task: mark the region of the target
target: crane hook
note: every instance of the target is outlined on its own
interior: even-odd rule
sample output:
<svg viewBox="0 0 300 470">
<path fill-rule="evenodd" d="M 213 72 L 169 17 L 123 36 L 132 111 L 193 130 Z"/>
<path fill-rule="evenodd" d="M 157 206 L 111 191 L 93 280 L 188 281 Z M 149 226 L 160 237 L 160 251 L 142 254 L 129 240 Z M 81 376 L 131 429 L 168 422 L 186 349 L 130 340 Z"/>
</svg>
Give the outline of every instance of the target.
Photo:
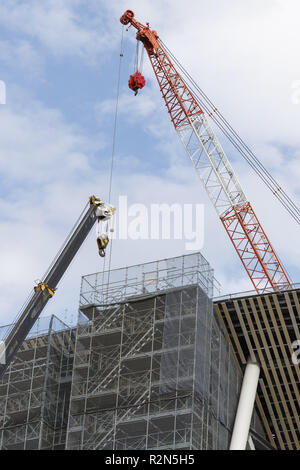
<svg viewBox="0 0 300 470">
<path fill-rule="evenodd" d="M 105 257 L 105 250 L 109 242 L 109 239 L 107 235 L 106 234 L 102 234 L 97 237 L 97 242 L 99 253 L 99 254 L 101 257 Z"/>
</svg>

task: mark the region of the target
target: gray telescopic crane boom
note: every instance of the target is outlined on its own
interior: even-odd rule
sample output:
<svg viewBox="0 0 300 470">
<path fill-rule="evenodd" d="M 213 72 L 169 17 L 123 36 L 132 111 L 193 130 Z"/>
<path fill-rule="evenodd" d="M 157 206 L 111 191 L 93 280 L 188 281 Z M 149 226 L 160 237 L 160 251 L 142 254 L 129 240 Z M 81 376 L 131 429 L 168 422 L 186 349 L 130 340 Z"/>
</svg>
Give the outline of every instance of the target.
<svg viewBox="0 0 300 470">
<path fill-rule="evenodd" d="M 15 355 L 49 300 L 54 294 L 58 284 L 96 221 L 105 221 L 111 218 L 115 210 L 112 206 L 106 204 L 96 197 L 92 195 L 87 209 L 78 221 L 42 280 L 38 285 L 34 287 L 34 291 L 14 323 L 3 340 L 4 346 L 2 356 L 2 360 L 0 360 L 0 379 L 15 356 Z M 108 242 L 108 238 L 106 234 L 98 237 L 97 242 L 100 256 L 104 256 L 106 246 Z"/>
</svg>

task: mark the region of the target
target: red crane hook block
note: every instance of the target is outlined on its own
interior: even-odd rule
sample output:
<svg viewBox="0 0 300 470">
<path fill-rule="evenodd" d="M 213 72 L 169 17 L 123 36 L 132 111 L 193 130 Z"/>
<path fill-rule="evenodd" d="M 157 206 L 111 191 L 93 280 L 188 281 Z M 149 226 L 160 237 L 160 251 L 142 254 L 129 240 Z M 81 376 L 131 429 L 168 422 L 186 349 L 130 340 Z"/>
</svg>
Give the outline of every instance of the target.
<svg viewBox="0 0 300 470">
<path fill-rule="evenodd" d="M 135 95 L 137 94 L 138 90 L 143 88 L 145 86 L 146 82 L 144 76 L 142 76 L 140 72 L 135 72 L 135 74 L 130 76 L 128 83 L 129 88 L 135 91 Z"/>
</svg>

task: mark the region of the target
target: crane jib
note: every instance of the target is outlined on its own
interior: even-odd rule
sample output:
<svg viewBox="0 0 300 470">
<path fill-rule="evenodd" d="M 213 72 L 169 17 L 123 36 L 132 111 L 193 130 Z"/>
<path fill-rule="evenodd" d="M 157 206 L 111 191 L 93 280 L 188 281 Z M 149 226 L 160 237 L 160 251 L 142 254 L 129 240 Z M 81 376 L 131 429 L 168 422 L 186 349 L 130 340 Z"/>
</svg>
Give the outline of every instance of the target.
<svg viewBox="0 0 300 470">
<path fill-rule="evenodd" d="M 159 40 L 157 32 L 151 29 L 148 23 L 144 25 L 136 20 L 134 14 L 131 10 L 127 10 L 120 18 L 121 23 L 125 25 L 130 24 L 137 29 L 137 39 L 143 42 L 172 122 L 203 185 L 218 214 L 221 221 L 255 289 L 260 293 L 280 289 L 291 288 L 291 282 L 277 255 L 244 193 L 236 175 L 217 137 L 209 124 L 204 111 L 198 100 L 176 68 L 168 52 Z"/>
</svg>

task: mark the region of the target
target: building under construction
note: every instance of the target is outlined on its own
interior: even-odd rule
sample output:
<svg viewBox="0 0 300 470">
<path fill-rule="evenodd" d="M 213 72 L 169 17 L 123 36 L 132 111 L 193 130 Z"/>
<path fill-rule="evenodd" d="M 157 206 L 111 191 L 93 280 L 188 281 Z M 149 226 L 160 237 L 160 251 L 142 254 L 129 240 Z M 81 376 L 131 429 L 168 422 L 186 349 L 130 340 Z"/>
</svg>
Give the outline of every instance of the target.
<svg viewBox="0 0 300 470">
<path fill-rule="evenodd" d="M 300 444 L 300 371 L 299 364 L 292 360 L 294 350 L 292 346 L 300 337 L 299 330 L 300 306 L 300 286 L 296 286 L 292 289 L 261 295 L 251 292 L 215 300 L 214 305 L 216 313 L 223 327 L 239 368 L 243 371 L 248 358 L 260 364 L 260 375 L 256 397 L 256 406 L 269 441 L 275 448 L 283 450 L 300 450 Z"/>
<path fill-rule="evenodd" d="M 280 347 L 271 353 L 278 356 L 276 364 L 263 362 L 261 355 L 268 355 L 266 342 L 262 353 L 250 347 L 258 328 L 241 323 L 233 314 L 233 307 L 242 306 L 246 322 L 245 304 L 265 302 L 264 296 L 253 296 L 249 299 L 213 299 L 216 284 L 212 268 L 200 253 L 89 275 L 82 278 L 78 323 L 76 327 L 70 328 L 55 317 L 40 319 L 9 367 L 0 383 L 0 403 L 1 417 L 0 444 L 2 449 L 116 449 L 229 449 L 230 442 L 240 396 L 243 370 L 248 356 L 259 354 L 263 370 L 248 440 L 248 448 L 299 448 L 297 385 L 288 374 L 296 374 L 288 362 L 279 364 L 285 357 Z M 291 334 L 294 318 L 290 310 L 299 315 L 298 290 L 281 295 L 280 307 L 285 316 L 285 326 Z M 239 329 L 244 327 L 248 332 L 244 340 Z M 292 398 L 287 406 L 282 402 L 283 397 Z M 286 311 L 282 298 L 290 305 Z M 283 331 L 281 324 L 276 327 Z M 266 323 L 262 331 L 268 328 Z"/>
<path fill-rule="evenodd" d="M 293 358 L 294 345 L 299 343 L 300 289 L 294 285 L 258 218 L 219 140 L 219 133 L 223 134 L 294 220 L 300 225 L 300 210 L 206 94 L 171 52 L 148 22 L 141 23 L 130 9 L 121 15 L 122 32 L 109 185 L 109 202 L 111 196 L 120 85 L 124 26 L 136 31 L 137 45 L 134 70 L 127 83 L 135 95 L 147 84 L 141 73 L 145 51 L 173 126 L 255 290 L 245 294 L 216 298 L 214 273 L 208 263 L 200 253 L 110 271 L 111 251 L 108 271 L 84 276 L 82 281 L 78 319 L 76 326 L 69 327 L 57 318 L 39 319 L 42 312 L 93 226 L 97 223 L 97 244 L 99 255 L 104 258 L 113 226 L 115 208 L 98 197 L 92 196 L 51 264 L 23 305 L 15 322 L 0 329 L 0 449 L 120 449 L 246 449 L 270 448 L 291 450 L 300 448 L 299 393 L 299 361 Z"/>
</svg>

